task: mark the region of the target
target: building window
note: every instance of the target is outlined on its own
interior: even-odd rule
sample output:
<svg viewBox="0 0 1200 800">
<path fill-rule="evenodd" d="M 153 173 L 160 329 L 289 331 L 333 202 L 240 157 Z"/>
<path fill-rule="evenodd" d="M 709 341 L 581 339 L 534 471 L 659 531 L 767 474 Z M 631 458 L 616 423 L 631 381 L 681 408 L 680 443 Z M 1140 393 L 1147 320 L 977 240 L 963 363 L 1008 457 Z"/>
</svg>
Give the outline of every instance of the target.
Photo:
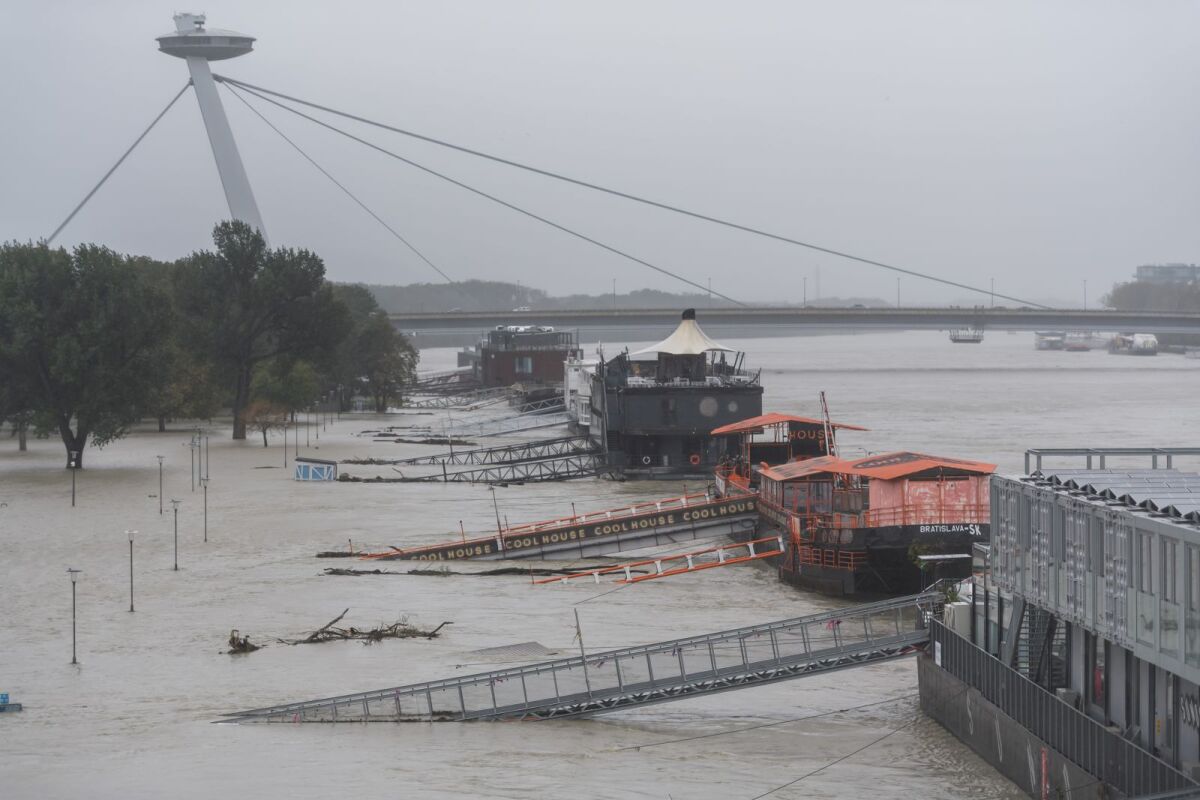
<svg viewBox="0 0 1200 800">
<path fill-rule="evenodd" d="M 1172 539 L 1163 538 L 1161 545 L 1161 559 L 1160 563 L 1161 595 L 1162 600 L 1173 603 L 1178 602 L 1176 582 L 1176 552 L 1177 542 Z"/>
<path fill-rule="evenodd" d="M 514 369 L 516 374 L 533 374 L 533 360 L 531 356 L 518 356 L 514 358 Z"/>
<path fill-rule="evenodd" d="M 1090 571 L 1099 576 L 1104 574 L 1105 564 L 1104 530 L 1100 521 L 1088 515 L 1085 519 L 1086 528 L 1089 532 L 1089 541 Z"/>
<path fill-rule="evenodd" d="M 1092 646 L 1091 660 L 1092 664 L 1092 702 L 1102 709 L 1106 709 L 1105 697 L 1106 693 L 1106 641 L 1101 637 L 1089 634 L 1088 638 Z"/>
<path fill-rule="evenodd" d="M 1187 599 L 1188 609 L 1194 612 L 1200 611 L 1200 547 L 1188 546 L 1187 577 L 1188 595 Z"/>
<path fill-rule="evenodd" d="M 1136 535 L 1138 545 L 1137 554 L 1137 590 L 1148 593 L 1152 592 L 1152 578 L 1153 572 L 1152 565 L 1151 534 L 1138 531 Z"/>
</svg>

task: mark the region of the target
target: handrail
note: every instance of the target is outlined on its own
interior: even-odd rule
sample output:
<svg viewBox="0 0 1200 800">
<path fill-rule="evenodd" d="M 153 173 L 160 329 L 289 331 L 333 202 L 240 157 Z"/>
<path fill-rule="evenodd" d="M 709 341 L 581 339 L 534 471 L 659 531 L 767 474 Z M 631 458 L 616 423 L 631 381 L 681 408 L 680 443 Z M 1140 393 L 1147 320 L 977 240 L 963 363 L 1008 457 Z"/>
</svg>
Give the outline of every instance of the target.
<svg viewBox="0 0 1200 800">
<path fill-rule="evenodd" d="M 885 527 L 891 525 L 941 524 L 977 524 L 990 522 L 990 506 L 986 503 L 909 504 L 881 509 L 870 509 L 857 513 L 850 512 L 802 513 L 761 497 L 759 504 L 786 516 L 794 537 L 807 528 Z"/>
</svg>

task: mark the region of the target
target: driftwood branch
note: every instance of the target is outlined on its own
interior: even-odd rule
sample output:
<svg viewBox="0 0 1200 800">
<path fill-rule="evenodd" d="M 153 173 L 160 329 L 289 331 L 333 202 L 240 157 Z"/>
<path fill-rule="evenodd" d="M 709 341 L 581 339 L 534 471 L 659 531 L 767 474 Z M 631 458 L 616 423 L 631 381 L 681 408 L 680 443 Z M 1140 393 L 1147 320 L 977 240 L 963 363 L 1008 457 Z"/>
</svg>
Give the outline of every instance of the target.
<svg viewBox="0 0 1200 800">
<path fill-rule="evenodd" d="M 336 626 L 350 610 L 346 610 L 325 625 L 302 638 L 293 640 L 277 639 L 281 643 L 293 645 L 343 640 L 360 640 L 367 644 L 389 638 L 421 638 L 432 639 L 440 635 L 441 628 L 453 623 L 446 620 L 432 630 L 423 629 L 409 623 L 406 617 L 389 624 L 382 624 L 370 629 L 362 629 L 352 626 L 344 628 Z"/>
</svg>

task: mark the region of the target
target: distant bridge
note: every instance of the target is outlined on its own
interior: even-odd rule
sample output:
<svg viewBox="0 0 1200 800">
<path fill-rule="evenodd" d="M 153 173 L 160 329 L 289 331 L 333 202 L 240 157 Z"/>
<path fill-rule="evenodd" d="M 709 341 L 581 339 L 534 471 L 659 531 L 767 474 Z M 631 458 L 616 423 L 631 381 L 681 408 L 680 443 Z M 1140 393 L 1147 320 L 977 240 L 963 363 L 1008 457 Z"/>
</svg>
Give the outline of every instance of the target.
<svg viewBox="0 0 1200 800">
<path fill-rule="evenodd" d="M 847 308 L 752 307 L 697 309 L 703 327 L 750 333 L 766 328 L 886 330 L 946 330 L 971 328 L 1020 331 L 1059 330 L 1200 334 L 1200 312 L 1172 312 L 988 307 L 966 308 Z M 595 331 L 675 326 L 682 309 L 639 309 L 391 313 L 393 324 L 401 331 L 422 334 L 476 334 L 499 325 L 548 325 L 563 329 Z"/>
</svg>

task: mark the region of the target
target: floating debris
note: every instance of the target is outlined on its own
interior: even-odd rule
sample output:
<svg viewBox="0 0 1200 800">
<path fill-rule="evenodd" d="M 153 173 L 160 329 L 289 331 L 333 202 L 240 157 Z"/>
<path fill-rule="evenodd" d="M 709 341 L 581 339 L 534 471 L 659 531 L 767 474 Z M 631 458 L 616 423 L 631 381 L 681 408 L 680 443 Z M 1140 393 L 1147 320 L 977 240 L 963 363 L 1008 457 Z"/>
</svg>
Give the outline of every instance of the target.
<svg viewBox="0 0 1200 800">
<path fill-rule="evenodd" d="M 230 649 L 226 652 L 229 654 L 236 654 L 249 653 L 261 649 L 262 645 L 256 645 L 251 642 L 248 636 L 240 636 L 239 630 L 232 629 L 228 641 Z"/>
<path fill-rule="evenodd" d="M 445 621 L 432 630 L 422 629 L 410 624 L 405 616 L 392 624 L 383 624 L 370 629 L 360 629 L 355 627 L 341 628 L 336 626 L 351 609 L 347 608 L 333 620 L 301 639 L 291 640 L 277 639 L 284 644 L 293 645 L 342 640 L 359 640 L 368 644 L 388 638 L 423 638 L 428 639 L 437 638 L 441 629 L 453 622 Z"/>
</svg>

